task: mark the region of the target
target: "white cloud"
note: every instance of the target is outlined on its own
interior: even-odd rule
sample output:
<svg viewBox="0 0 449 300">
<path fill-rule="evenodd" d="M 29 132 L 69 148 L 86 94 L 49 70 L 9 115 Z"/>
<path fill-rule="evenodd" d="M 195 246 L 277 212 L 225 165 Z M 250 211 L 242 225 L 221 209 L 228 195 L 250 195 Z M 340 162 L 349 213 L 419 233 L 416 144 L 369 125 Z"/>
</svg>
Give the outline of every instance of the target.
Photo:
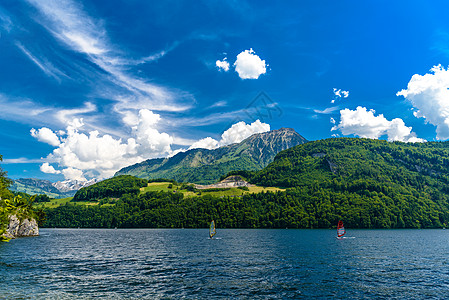
<svg viewBox="0 0 449 300">
<path fill-rule="evenodd" d="M 101 46 L 101 41 L 94 37 L 87 35 L 83 35 L 82 33 L 74 32 L 63 32 L 62 37 L 67 43 L 71 44 L 81 52 L 88 54 L 100 55 L 108 51 Z"/>
<path fill-rule="evenodd" d="M 0 119 L 7 120 L 11 120 L 19 122 L 41 123 L 43 118 L 43 114 L 51 110 L 51 107 L 46 107 L 34 102 L 29 99 L 10 97 L 4 94 L 0 94 Z"/>
<path fill-rule="evenodd" d="M 62 170 L 55 170 L 55 172 L 60 172 L 68 179 L 81 179 L 89 173 L 96 173 L 97 178 L 107 178 L 113 176 L 115 172 L 124 167 L 141 161 L 150 158 L 166 156 L 172 152 L 171 145 L 174 139 L 166 133 L 158 131 L 157 126 L 160 121 L 160 116 L 146 109 L 139 111 L 138 122 L 132 129 L 133 136 L 124 141 L 107 134 L 102 135 L 96 130 L 86 132 L 82 132 L 84 124 L 82 119 L 75 118 L 68 125 L 65 131 L 58 131 L 59 136 L 48 128 L 42 128 L 38 130 L 32 130 L 30 133 L 41 141 L 49 143 L 56 147 L 51 154 L 49 154 L 45 160 L 57 163 Z M 42 170 L 51 171 L 50 166 L 45 165 Z"/>
<path fill-rule="evenodd" d="M 2 163 L 5 164 L 25 164 L 38 163 L 42 163 L 43 159 L 31 159 L 23 157 L 21 157 L 19 158 L 7 159 L 3 159 Z"/>
<path fill-rule="evenodd" d="M 226 58 L 225 57 L 222 61 L 218 60 L 216 62 L 216 68 L 217 66 L 219 70 L 222 70 L 226 72 L 229 71 L 230 66 L 229 62 L 225 61 L 228 59 Z"/>
<path fill-rule="evenodd" d="M 35 56 L 25 47 L 20 43 L 16 41 L 16 46 L 35 64 L 48 76 L 53 78 L 60 82 L 61 81 L 61 77 L 65 77 L 68 78 L 68 76 L 58 69 L 55 66 L 45 59 L 39 59 Z"/>
<path fill-rule="evenodd" d="M 134 132 L 136 136 L 136 142 L 139 144 L 138 149 L 140 154 L 144 154 L 149 152 L 155 155 L 161 155 L 165 153 L 171 153 L 171 148 L 170 146 L 173 142 L 173 138 L 166 133 L 160 133 L 156 128 L 157 123 L 161 120 L 160 115 L 146 109 L 142 109 L 139 113 L 139 124 L 134 128 Z"/>
<path fill-rule="evenodd" d="M 222 140 L 218 141 L 210 137 L 204 138 L 192 144 L 189 149 L 201 148 L 210 149 L 215 149 L 219 147 L 231 144 L 240 142 L 254 134 L 259 133 L 265 132 L 270 130 L 270 125 L 265 123 L 260 122 L 260 120 L 257 120 L 251 124 L 247 124 L 243 121 L 234 124 L 221 135 L 221 139 Z"/>
<path fill-rule="evenodd" d="M 56 112 L 55 111 L 55 116 L 62 124 L 66 124 L 71 122 L 76 116 L 98 111 L 97 110 L 97 107 L 93 104 L 89 102 L 85 102 L 87 103 L 84 103 L 84 107 L 68 109 L 62 109 Z"/>
<path fill-rule="evenodd" d="M 256 133 L 260 133 L 265 132 L 270 130 L 270 125 L 265 123 L 260 122 L 260 120 L 256 120 L 256 121 L 250 124 L 246 124 L 246 123 L 242 121 L 237 123 L 233 125 L 221 135 L 221 140 L 218 145 L 222 146 L 234 143 L 238 143 L 250 136 Z"/>
<path fill-rule="evenodd" d="M 86 181 L 86 179 L 83 174 L 83 171 L 80 170 L 75 168 L 70 167 L 63 170 L 62 171 L 63 174 L 66 179 L 82 181 Z"/>
<path fill-rule="evenodd" d="M 341 89 L 333 88 L 334 95 L 340 98 L 343 97 L 343 98 L 347 98 L 349 95 L 349 91 L 345 91 Z"/>
<path fill-rule="evenodd" d="M 223 107 L 227 106 L 227 102 L 225 101 L 220 101 L 216 102 L 208 108 Z"/>
<path fill-rule="evenodd" d="M 0 28 L 3 28 L 6 32 L 10 32 L 13 26 L 13 23 L 11 19 L 8 15 L 4 14 L 0 9 Z"/>
<path fill-rule="evenodd" d="M 334 97 L 331 101 L 332 104 L 336 102 L 338 100 L 342 98 L 348 98 L 349 96 L 349 91 L 345 91 L 341 89 L 333 88 Z"/>
<path fill-rule="evenodd" d="M 30 131 L 31 135 L 40 141 L 48 144 L 53 146 L 57 146 L 61 143 L 58 137 L 51 129 L 44 127 L 43 127 L 37 130 L 33 128 Z"/>
<path fill-rule="evenodd" d="M 219 142 L 216 140 L 210 137 L 206 137 L 192 144 L 189 148 L 189 150 L 192 149 L 200 148 L 209 149 L 214 149 L 218 148 Z"/>
<path fill-rule="evenodd" d="M 105 32 L 100 23 L 87 15 L 82 9 L 81 5 L 70 0 L 51 0 L 47 1 L 33 0 L 27 0 L 30 4 L 34 6 L 47 17 L 52 24 L 44 23 L 44 20 L 39 20 L 54 36 L 77 51 L 89 54 L 97 55 L 102 54 L 108 51 Z"/>
<path fill-rule="evenodd" d="M 174 150 L 165 157 L 169 158 L 172 157 L 181 152 L 184 152 L 188 150 L 188 149 L 183 148 L 179 148 L 179 149 Z"/>
<path fill-rule="evenodd" d="M 364 107 L 359 106 L 356 110 L 345 109 L 340 111 L 341 116 L 340 123 L 332 128 L 331 131 L 340 130 L 343 135 L 355 135 L 360 137 L 376 139 L 384 135 L 387 135 L 389 141 L 418 142 L 424 142 L 425 140 L 416 137 L 415 133 L 411 132 L 412 128 L 406 126 L 403 120 L 399 118 L 396 118 L 389 122 L 382 114 L 375 116 L 375 110 L 368 110 Z"/>
<path fill-rule="evenodd" d="M 49 163 L 47 162 L 45 163 L 43 163 L 40 167 L 40 171 L 44 172 L 42 173 L 55 174 L 59 174 L 62 172 L 58 170 L 55 170 L 53 166 L 49 165 Z"/>
<path fill-rule="evenodd" d="M 260 75 L 265 74 L 266 72 L 266 65 L 265 60 L 261 60 L 259 56 L 254 53 L 253 49 L 249 49 L 251 50 L 246 50 L 237 55 L 237 59 L 234 64 L 236 71 L 241 79 L 258 79 Z"/>
<path fill-rule="evenodd" d="M 119 139 L 115 139 L 109 135 L 100 136 L 98 131 L 92 131 L 87 134 L 80 132 L 80 128 L 75 126 L 67 126 L 67 135 L 62 139 L 62 143 L 46 158 L 55 161 L 59 164 L 59 167 L 64 168 L 62 172 L 67 179 L 76 179 L 81 176 L 83 172 L 92 171 L 97 171 L 100 178 L 106 178 L 112 176 L 118 169 L 131 163 L 137 162 L 134 158 L 130 157 L 131 153 L 135 152 L 135 141 L 131 138 L 125 144 Z"/>
<path fill-rule="evenodd" d="M 330 121 L 332 124 L 336 124 L 336 123 L 335 119 L 331 117 L 330 120 Z"/>
<path fill-rule="evenodd" d="M 408 84 L 407 89 L 404 89 L 397 93 L 398 96 L 403 96 L 418 110 L 413 113 L 417 118 L 424 118 L 426 122 L 436 126 L 437 139 L 444 140 L 449 138 L 449 70 L 444 69 L 441 65 L 432 67 L 431 72 L 424 75 L 414 74 Z"/>
<path fill-rule="evenodd" d="M 337 106 L 333 107 L 330 107 L 323 110 L 314 109 L 315 114 L 316 113 L 323 114 L 330 114 L 339 109 L 339 107 Z"/>
<path fill-rule="evenodd" d="M 115 46 L 111 43 L 102 21 L 91 17 L 84 11 L 82 5 L 72 0 L 50 0 L 46 1 L 32 0 L 26 0 L 41 13 L 42 17 L 34 19 L 44 27 L 59 41 L 70 50 L 83 54 L 91 62 L 101 69 L 97 74 L 104 82 L 110 83 L 107 89 L 102 86 L 98 91 L 101 97 L 117 101 L 113 110 L 121 115 L 124 111 L 146 109 L 166 111 L 180 111 L 188 109 L 194 101 L 194 97 L 188 93 L 160 86 L 143 78 L 139 78 L 129 71 L 131 66 L 160 58 L 178 44 L 176 43 L 167 50 L 155 55 L 136 60 L 128 57 L 123 49 Z M 46 67 L 41 64 L 41 68 Z"/>
</svg>

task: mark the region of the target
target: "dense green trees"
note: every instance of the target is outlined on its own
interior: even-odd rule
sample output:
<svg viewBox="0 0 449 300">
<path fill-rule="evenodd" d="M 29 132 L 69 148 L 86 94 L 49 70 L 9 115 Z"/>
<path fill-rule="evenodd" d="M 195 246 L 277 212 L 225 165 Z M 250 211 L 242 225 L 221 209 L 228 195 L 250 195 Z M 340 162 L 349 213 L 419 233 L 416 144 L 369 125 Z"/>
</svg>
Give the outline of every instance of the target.
<svg viewBox="0 0 449 300">
<path fill-rule="evenodd" d="M 7 176 L 7 174 L 0 166 L 0 198 L 3 199 L 11 198 L 14 196 L 13 195 L 8 189 L 13 182 L 5 176 Z M 0 157 L 0 162 L 1 162 L 3 158 L 1 154 Z"/>
<path fill-rule="evenodd" d="M 121 175 L 97 183 L 91 186 L 80 189 L 74 196 L 73 201 L 93 201 L 104 198 L 118 198 L 125 194 L 136 194 L 136 195 L 140 192 L 140 188 L 146 186 L 148 182 L 147 180 L 138 178 L 130 175 Z"/>
<path fill-rule="evenodd" d="M 0 241 L 4 241 L 6 240 L 3 236 L 6 230 L 9 218 L 9 213 L 11 209 L 10 204 L 9 206 L 7 201 L 6 203 L 5 200 L 10 198 L 14 195 L 8 190 L 8 188 L 12 183 L 13 182 L 6 177 L 6 173 L 0 166 Z M 0 161 L 2 161 L 2 155 L 0 155 Z"/>
<path fill-rule="evenodd" d="M 359 194 L 346 191 L 331 191 L 311 187 L 300 189 L 294 188 L 284 192 L 251 194 L 240 197 L 213 197 L 209 195 L 201 197 L 183 197 L 182 193 L 164 192 L 150 192 L 139 195 L 123 195 L 114 206 L 107 205 L 83 206 L 66 205 L 46 211 L 48 220 L 45 226 L 54 227 L 94 227 L 111 228 L 115 227 L 182 228 L 206 227 L 212 218 L 216 220 L 220 227 L 235 228 L 334 228 L 339 219 L 343 219 L 348 227 L 355 228 L 436 228 L 448 223 L 448 213 L 442 213 L 432 201 L 408 195 L 410 197 L 390 197 L 380 193 Z"/>
</svg>

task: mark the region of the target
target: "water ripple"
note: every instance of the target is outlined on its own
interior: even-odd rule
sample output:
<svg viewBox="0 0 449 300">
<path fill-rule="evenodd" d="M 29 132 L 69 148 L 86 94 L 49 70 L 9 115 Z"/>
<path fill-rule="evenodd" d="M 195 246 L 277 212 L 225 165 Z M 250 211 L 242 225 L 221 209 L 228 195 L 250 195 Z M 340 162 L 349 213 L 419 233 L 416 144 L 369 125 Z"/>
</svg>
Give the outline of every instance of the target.
<svg viewBox="0 0 449 300">
<path fill-rule="evenodd" d="M 40 237 L 14 240 L 0 245 L 0 298 L 13 299 L 89 299 L 96 298 L 119 299 L 216 299 L 223 298 L 252 299 L 268 299 L 329 298 L 352 299 L 374 297 L 378 298 L 409 299 L 449 298 L 449 276 L 447 256 L 449 252 L 449 230 L 355 230 L 351 233 L 356 239 L 336 240 L 334 232 L 329 230 L 220 230 L 218 235 L 221 239 L 211 240 L 207 238 L 207 230 L 177 230 L 155 229 L 129 230 L 63 229 L 43 229 Z"/>
</svg>

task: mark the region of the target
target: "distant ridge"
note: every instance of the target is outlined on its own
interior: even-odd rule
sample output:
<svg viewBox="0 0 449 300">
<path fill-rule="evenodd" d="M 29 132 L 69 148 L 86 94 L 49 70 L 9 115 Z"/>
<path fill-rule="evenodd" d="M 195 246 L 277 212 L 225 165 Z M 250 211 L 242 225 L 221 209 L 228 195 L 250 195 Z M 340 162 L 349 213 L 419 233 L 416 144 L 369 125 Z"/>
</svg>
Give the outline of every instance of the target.
<svg viewBox="0 0 449 300">
<path fill-rule="evenodd" d="M 200 184 L 210 184 L 218 181 L 222 175 L 226 175 L 228 172 L 238 170 L 260 170 L 272 162 L 276 154 L 281 151 L 307 142 L 307 140 L 291 128 L 281 128 L 281 129 L 255 134 L 242 141 L 242 142 L 221 147 L 213 150 L 203 149 L 194 149 L 179 153 L 172 157 L 151 159 L 123 168 L 114 175 L 132 175 L 140 178 L 151 179 L 162 178 L 171 179 L 181 182 L 188 182 Z"/>
<path fill-rule="evenodd" d="M 45 180 L 33 178 L 21 178 L 15 180 L 10 188 L 11 191 L 22 192 L 33 195 L 41 194 L 45 194 L 52 198 L 61 198 L 70 197 L 74 195 L 76 191 L 82 188 L 93 184 L 97 182 L 97 180 L 93 179 L 86 181 L 70 180 L 60 181 L 53 183 L 48 180 Z"/>
</svg>

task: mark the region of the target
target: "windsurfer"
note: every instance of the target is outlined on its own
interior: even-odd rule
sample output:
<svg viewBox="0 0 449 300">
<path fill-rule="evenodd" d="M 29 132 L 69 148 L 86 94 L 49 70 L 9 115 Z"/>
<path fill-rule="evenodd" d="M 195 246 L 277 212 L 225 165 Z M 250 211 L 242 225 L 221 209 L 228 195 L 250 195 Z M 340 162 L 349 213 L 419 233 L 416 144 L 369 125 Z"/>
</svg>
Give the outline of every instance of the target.
<svg viewBox="0 0 449 300">
<path fill-rule="evenodd" d="M 210 225 L 210 229 L 209 234 L 211 240 L 216 233 L 215 226 L 215 224 L 214 220 L 212 220 Z"/>
</svg>

